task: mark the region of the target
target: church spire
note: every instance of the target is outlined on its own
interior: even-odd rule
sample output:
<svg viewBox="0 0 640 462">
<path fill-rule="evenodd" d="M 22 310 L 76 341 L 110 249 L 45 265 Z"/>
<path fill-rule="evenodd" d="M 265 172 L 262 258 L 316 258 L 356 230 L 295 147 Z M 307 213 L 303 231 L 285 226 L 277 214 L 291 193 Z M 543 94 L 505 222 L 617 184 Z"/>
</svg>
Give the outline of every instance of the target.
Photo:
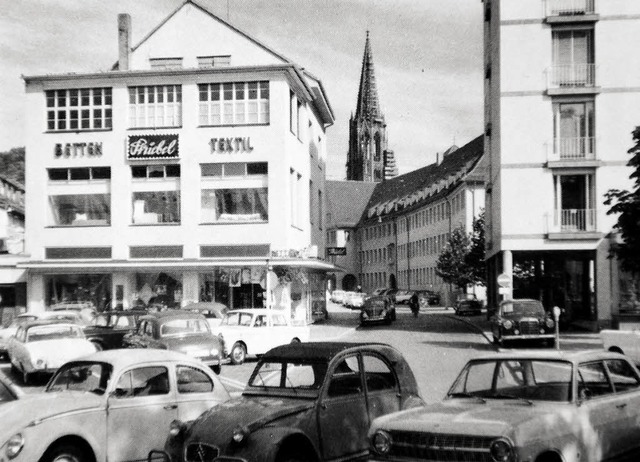
<svg viewBox="0 0 640 462">
<path fill-rule="evenodd" d="M 367 31 L 361 74 L 356 112 L 356 118 L 381 118 L 382 116 L 379 105 L 378 94 L 376 85 L 370 41 L 369 36 L 369 31 Z"/>
</svg>

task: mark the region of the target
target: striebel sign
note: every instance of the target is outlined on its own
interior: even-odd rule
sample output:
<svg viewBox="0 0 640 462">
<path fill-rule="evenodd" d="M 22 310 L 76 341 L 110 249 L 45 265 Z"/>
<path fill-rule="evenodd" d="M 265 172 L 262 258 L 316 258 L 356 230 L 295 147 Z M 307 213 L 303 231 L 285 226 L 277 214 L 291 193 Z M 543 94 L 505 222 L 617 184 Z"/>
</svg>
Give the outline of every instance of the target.
<svg viewBox="0 0 640 462">
<path fill-rule="evenodd" d="M 129 135 L 127 142 L 127 159 L 132 160 L 163 159 L 170 158 L 179 158 L 179 136 L 176 134 L 165 134 L 161 135 Z"/>
</svg>

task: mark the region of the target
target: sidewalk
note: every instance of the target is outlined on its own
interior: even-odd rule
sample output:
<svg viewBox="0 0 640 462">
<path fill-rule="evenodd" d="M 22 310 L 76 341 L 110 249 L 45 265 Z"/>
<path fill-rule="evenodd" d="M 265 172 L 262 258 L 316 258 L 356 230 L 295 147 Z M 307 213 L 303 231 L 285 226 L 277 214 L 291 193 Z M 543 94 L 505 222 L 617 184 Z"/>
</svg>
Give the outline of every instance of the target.
<svg viewBox="0 0 640 462">
<path fill-rule="evenodd" d="M 359 311 L 349 309 L 331 302 L 327 303 L 327 310 L 329 314 L 329 319 L 320 321 L 310 325 L 310 341 L 335 341 L 348 334 L 354 332 L 359 323 Z"/>
</svg>

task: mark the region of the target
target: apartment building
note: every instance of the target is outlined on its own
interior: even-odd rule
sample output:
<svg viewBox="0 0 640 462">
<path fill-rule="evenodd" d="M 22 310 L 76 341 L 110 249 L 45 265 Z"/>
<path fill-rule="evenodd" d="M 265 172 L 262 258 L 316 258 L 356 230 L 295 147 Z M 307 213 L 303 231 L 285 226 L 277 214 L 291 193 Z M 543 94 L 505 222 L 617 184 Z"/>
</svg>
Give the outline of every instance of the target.
<svg viewBox="0 0 640 462">
<path fill-rule="evenodd" d="M 25 76 L 27 107 L 27 201 L 26 242 L 30 260 L 21 266 L 28 270 L 28 309 L 39 310 L 66 303 L 88 303 L 100 310 L 145 305 L 159 301 L 172 306 L 183 306 L 189 302 L 214 300 L 232 307 L 263 307 L 289 310 L 294 318 L 309 321 L 324 309 L 326 271 L 334 267 L 317 255 L 324 255 L 324 186 L 326 155 L 326 129 L 335 119 L 320 80 L 279 53 L 220 18 L 195 1 L 187 0 L 137 44 L 131 44 L 132 19 L 126 14 L 118 16 L 119 61 L 107 72 Z"/>
<path fill-rule="evenodd" d="M 610 323 L 620 312 L 623 278 L 609 252 L 616 239 L 612 229 L 617 217 L 608 215 L 603 203 L 606 190 L 630 186 L 627 150 L 632 146 L 631 132 L 640 122 L 640 57 L 632 47 L 640 32 L 640 2 L 630 0 L 484 0 L 485 130 L 485 151 L 489 161 L 487 187 L 487 253 L 489 270 L 488 303 L 495 303 L 502 297 L 530 297 L 542 300 L 547 309 L 557 306 L 563 309 L 566 321 L 594 329 Z M 502 273 L 510 275 L 513 284 L 500 293 L 495 280 Z"/>
<path fill-rule="evenodd" d="M 24 206 L 25 193 L 23 185 L 0 175 L 0 307 L 26 306 L 26 280 L 25 269 L 17 269 L 17 264 L 25 260 L 24 249 L 25 213 Z"/>
</svg>

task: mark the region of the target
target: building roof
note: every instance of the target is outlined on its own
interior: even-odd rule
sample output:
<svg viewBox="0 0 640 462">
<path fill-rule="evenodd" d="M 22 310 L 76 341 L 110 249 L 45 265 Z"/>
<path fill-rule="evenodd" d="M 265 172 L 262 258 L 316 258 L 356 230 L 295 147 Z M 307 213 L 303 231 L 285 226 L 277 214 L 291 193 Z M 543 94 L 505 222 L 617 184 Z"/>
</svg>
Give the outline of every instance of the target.
<svg viewBox="0 0 640 462">
<path fill-rule="evenodd" d="M 376 183 L 376 187 L 361 217 L 361 221 L 415 207 L 420 203 L 431 202 L 436 198 L 446 194 L 452 186 L 457 186 L 475 166 L 481 158 L 484 152 L 484 140 L 482 135 L 460 148 L 448 150 L 440 163 L 434 163 L 380 183 Z"/>
<path fill-rule="evenodd" d="M 327 205 L 327 209 L 330 214 L 330 222 L 326 224 L 328 228 L 352 228 L 356 226 L 359 221 L 372 194 L 377 184 L 373 182 L 355 181 L 326 181 L 325 190 Z"/>
</svg>

